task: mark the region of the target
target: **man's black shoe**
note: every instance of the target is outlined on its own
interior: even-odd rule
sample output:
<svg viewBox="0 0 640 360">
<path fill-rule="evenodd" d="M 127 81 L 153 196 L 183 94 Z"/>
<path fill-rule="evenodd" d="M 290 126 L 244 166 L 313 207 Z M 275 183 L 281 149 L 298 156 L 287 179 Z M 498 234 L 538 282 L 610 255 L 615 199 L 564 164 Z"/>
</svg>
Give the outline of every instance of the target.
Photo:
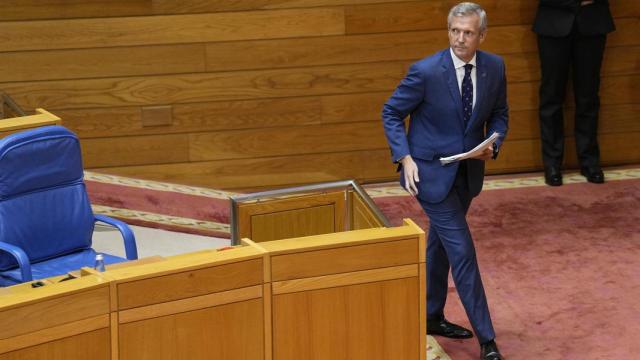
<svg viewBox="0 0 640 360">
<path fill-rule="evenodd" d="M 440 320 L 427 320 L 427 335 L 437 335 L 455 339 L 465 339 L 473 337 L 473 333 L 469 330 L 458 325 L 449 322 L 444 318 Z"/>
<path fill-rule="evenodd" d="M 597 167 L 582 167 L 581 170 L 581 174 L 586 177 L 587 181 L 593 183 L 599 184 L 604 183 L 605 179 L 604 178 L 604 174 L 600 167 L 595 166 Z"/>
<path fill-rule="evenodd" d="M 560 186 L 563 184 L 562 175 L 559 167 L 554 166 L 550 166 L 545 168 L 545 183 L 550 186 Z"/>
<path fill-rule="evenodd" d="M 491 340 L 491 341 L 481 344 L 481 354 L 480 359 L 483 360 L 501 360 L 503 359 L 500 353 L 494 340 Z"/>
</svg>

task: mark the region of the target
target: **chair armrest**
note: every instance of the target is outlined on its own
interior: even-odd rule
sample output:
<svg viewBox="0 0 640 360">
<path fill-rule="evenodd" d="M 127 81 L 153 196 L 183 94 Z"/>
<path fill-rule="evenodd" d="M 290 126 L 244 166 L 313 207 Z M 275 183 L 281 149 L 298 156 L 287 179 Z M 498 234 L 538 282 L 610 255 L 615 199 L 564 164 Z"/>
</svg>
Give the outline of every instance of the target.
<svg viewBox="0 0 640 360">
<path fill-rule="evenodd" d="M 33 280 L 32 275 L 30 263 L 29 259 L 25 252 L 20 248 L 14 245 L 3 242 L 0 242 L 0 250 L 7 252 L 14 257 L 17 261 L 21 272 L 22 282 L 27 282 Z"/>
<path fill-rule="evenodd" d="M 138 259 L 137 248 L 135 237 L 133 233 L 127 224 L 123 222 L 107 216 L 103 215 L 95 214 L 95 220 L 105 223 L 117 228 L 120 232 L 124 240 L 126 256 L 128 260 L 134 260 Z"/>
</svg>

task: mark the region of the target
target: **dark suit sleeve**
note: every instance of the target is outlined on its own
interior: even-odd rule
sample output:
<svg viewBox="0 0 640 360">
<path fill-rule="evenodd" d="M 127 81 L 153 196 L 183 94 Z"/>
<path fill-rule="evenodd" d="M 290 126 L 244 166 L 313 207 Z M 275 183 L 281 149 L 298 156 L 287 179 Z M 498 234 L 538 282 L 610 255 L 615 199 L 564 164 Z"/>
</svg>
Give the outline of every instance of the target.
<svg viewBox="0 0 640 360">
<path fill-rule="evenodd" d="M 418 66 L 415 64 L 410 67 L 409 72 L 383 107 L 382 118 L 385 134 L 391 149 L 393 162 L 397 162 L 405 156 L 410 154 L 410 151 L 406 134 L 404 120 L 411 112 L 417 108 L 424 98 L 424 83 L 423 74 L 419 71 Z"/>
<path fill-rule="evenodd" d="M 499 74 L 500 78 L 495 102 L 490 116 L 486 124 L 486 133 L 490 136 L 493 132 L 497 132 L 501 135 L 496 142 L 498 150 L 506 136 L 508 129 L 508 115 L 507 92 L 506 70 L 504 63 L 501 58 L 500 63 L 500 70 Z"/>
</svg>

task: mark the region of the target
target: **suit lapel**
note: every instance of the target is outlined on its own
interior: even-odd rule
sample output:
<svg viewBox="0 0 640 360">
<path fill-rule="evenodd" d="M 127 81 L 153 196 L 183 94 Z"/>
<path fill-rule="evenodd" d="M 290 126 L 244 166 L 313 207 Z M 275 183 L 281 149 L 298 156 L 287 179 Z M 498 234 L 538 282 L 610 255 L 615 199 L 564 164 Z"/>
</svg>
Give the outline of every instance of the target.
<svg viewBox="0 0 640 360">
<path fill-rule="evenodd" d="M 464 124 L 462 109 L 462 103 L 461 96 L 458 84 L 455 70 L 449 49 L 447 49 L 442 57 L 443 77 L 449 89 L 450 94 L 454 102 L 458 117 L 459 122 L 462 128 Z"/>
<path fill-rule="evenodd" d="M 476 67 L 476 102 L 470 119 L 465 130 L 465 134 L 472 126 L 477 119 L 481 107 L 485 103 L 484 98 L 486 94 L 487 85 L 488 79 L 486 68 L 484 65 L 483 57 L 480 51 L 476 51 Z"/>
</svg>

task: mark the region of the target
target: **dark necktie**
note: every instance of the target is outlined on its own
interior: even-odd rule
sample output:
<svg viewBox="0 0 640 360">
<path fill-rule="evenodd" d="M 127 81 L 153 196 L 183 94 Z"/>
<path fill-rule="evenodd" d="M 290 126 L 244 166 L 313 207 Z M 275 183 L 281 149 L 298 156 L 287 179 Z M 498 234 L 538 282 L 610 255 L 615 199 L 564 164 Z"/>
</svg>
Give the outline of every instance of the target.
<svg viewBox="0 0 640 360">
<path fill-rule="evenodd" d="M 473 104 L 473 85 L 471 77 L 471 73 L 473 66 L 472 64 L 464 64 L 465 74 L 461 85 L 462 91 L 462 101 L 463 113 L 464 125 L 465 130 L 470 120 L 472 112 Z"/>
</svg>

